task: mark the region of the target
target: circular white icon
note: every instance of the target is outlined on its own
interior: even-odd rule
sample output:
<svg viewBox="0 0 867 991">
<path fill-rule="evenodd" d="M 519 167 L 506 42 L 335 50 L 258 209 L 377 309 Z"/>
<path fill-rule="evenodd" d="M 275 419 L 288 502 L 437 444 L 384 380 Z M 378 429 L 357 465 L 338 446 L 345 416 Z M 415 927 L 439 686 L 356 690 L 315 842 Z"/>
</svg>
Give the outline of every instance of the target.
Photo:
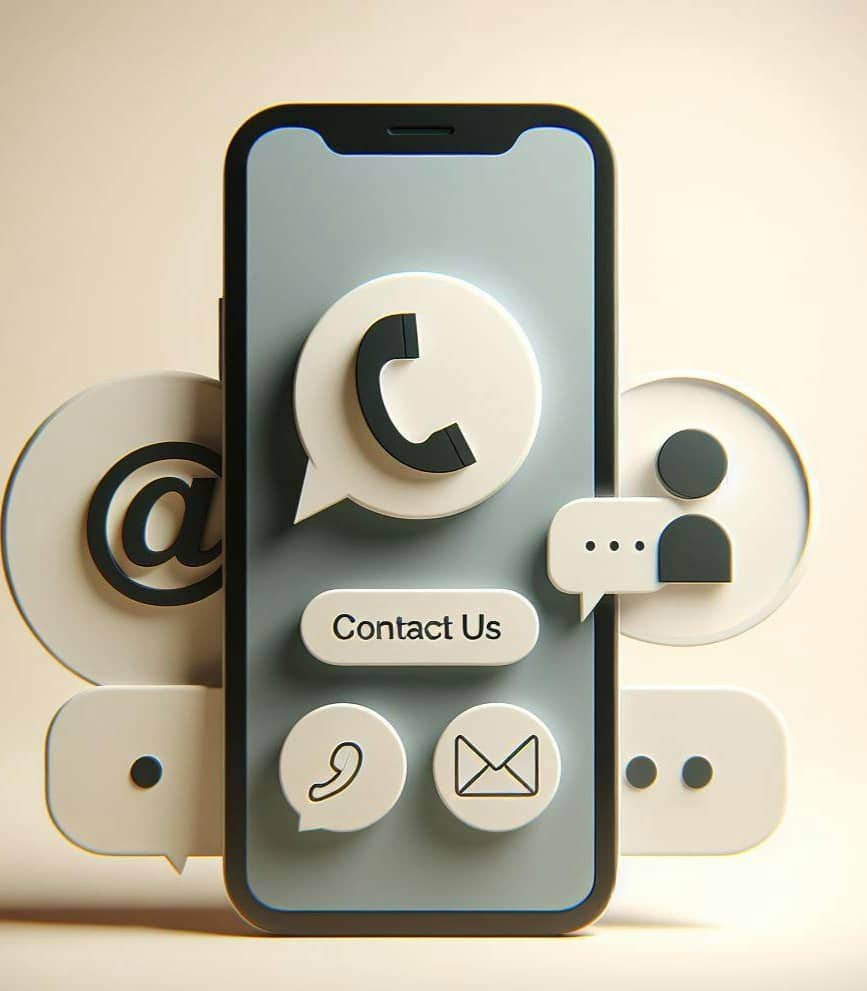
<svg viewBox="0 0 867 991">
<path fill-rule="evenodd" d="M 443 802 L 455 816 L 473 828 L 494 832 L 507 831 L 527 825 L 541 814 L 553 799 L 559 785 L 561 767 L 559 749 L 548 727 L 536 716 L 523 708 L 503 703 L 487 703 L 464 711 L 446 727 L 436 746 L 433 759 L 433 774 L 436 787 Z"/>
<path fill-rule="evenodd" d="M 620 629 L 629 637 L 653 643 L 689 646 L 716 642 L 738 635 L 759 623 L 776 610 L 793 590 L 801 573 L 811 527 L 812 499 L 807 472 L 792 438 L 778 420 L 757 401 L 731 385 L 695 376 L 683 375 L 647 381 L 624 392 L 620 406 L 621 462 L 621 496 L 671 498 L 657 472 L 657 458 L 665 441 L 681 430 L 699 428 L 719 441 L 727 457 L 726 471 L 720 485 L 703 498 L 671 500 L 682 513 L 699 513 L 721 525 L 731 542 L 732 582 L 717 584 L 667 584 L 651 595 L 625 595 L 620 598 Z"/>
<path fill-rule="evenodd" d="M 98 684 L 221 684 L 221 393 L 217 381 L 183 373 L 161 373 L 120 380 L 93 387 L 64 404 L 38 428 L 20 456 L 10 480 L 3 508 L 4 562 L 10 587 L 24 619 L 49 652 L 73 671 Z"/>
<path fill-rule="evenodd" d="M 437 273 L 404 273 L 377 278 L 350 291 L 329 308 L 310 333 L 300 355 L 295 381 L 295 418 L 309 462 L 294 522 L 299 522 L 346 498 L 380 514 L 406 518 L 432 518 L 452 515 L 479 504 L 504 485 L 522 465 L 535 439 L 541 410 L 541 382 L 533 350 L 518 323 L 493 297 L 467 282 Z"/>
<path fill-rule="evenodd" d="M 406 755 L 401 739 L 388 721 L 371 709 L 350 702 L 325 705 L 308 713 L 295 724 L 285 739 L 279 758 L 279 777 L 284 796 L 299 816 L 298 831 L 321 829 L 334 832 L 347 832 L 363 829 L 375 823 L 391 810 L 402 793 L 406 776 Z"/>
</svg>

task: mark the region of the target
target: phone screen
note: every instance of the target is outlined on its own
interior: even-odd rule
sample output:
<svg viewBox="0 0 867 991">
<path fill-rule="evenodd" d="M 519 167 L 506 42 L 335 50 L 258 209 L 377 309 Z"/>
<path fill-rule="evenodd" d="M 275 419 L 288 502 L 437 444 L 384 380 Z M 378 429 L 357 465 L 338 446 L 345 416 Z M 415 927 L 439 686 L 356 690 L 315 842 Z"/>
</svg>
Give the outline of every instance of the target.
<svg viewBox="0 0 867 991">
<path fill-rule="evenodd" d="M 242 780 L 243 832 L 235 854 L 252 898 L 269 909 L 286 912 L 566 911 L 589 898 L 598 869 L 597 624 L 579 621 L 576 600 L 555 590 L 546 573 L 546 537 L 554 513 L 569 500 L 598 494 L 597 463 L 597 425 L 595 175 L 592 149 L 578 133 L 557 126 L 528 129 L 501 154 L 349 154 L 335 151 L 314 128 L 287 126 L 270 129 L 253 143 L 246 162 L 245 239 L 246 306 L 243 360 L 225 370 L 229 386 L 243 376 L 244 459 L 243 559 L 227 547 L 229 643 L 242 644 L 244 739 L 227 738 L 227 758 Z M 448 331 L 440 348 L 428 323 L 438 306 Z M 354 425 L 337 444 L 332 426 L 351 406 Z M 496 450 L 506 453 L 481 488 L 464 480 L 484 477 Z M 371 482 L 364 459 L 376 460 L 381 474 Z M 501 410 L 493 420 L 475 415 L 481 408 Z"/>
</svg>

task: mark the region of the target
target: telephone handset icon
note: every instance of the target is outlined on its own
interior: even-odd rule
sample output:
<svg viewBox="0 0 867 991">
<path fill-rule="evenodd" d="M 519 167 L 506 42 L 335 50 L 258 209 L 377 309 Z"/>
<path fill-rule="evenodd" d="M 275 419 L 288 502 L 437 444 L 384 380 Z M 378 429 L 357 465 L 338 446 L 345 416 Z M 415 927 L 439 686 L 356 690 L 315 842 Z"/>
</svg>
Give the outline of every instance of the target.
<svg viewBox="0 0 867 991">
<path fill-rule="evenodd" d="M 309 788 L 308 797 L 311 802 L 318 802 L 335 796 L 350 786 L 360 771 L 363 759 L 363 752 L 357 743 L 345 740 L 334 748 L 329 759 L 330 766 L 334 772 L 332 776 L 324 781 L 314 784 Z"/>
<path fill-rule="evenodd" d="M 454 472 L 475 463 L 476 458 L 457 423 L 435 430 L 425 441 L 413 442 L 406 438 L 393 422 L 386 408 L 381 389 L 380 378 L 383 367 L 392 360 L 419 358 L 416 317 L 414 313 L 388 315 L 374 322 L 365 333 L 360 343 L 356 358 L 356 387 L 361 411 L 373 435 L 386 452 L 405 465 L 420 471 L 434 473 Z"/>
</svg>

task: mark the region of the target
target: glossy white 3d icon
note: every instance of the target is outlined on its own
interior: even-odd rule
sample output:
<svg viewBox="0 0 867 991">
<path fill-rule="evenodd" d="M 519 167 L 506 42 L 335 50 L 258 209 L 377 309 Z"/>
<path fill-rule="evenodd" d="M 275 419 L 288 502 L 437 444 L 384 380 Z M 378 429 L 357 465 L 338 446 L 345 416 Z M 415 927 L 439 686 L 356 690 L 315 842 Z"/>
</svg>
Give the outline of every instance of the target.
<svg viewBox="0 0 867 991">
<path fill-rule="evenodd" d="M 662 498 L 622 499 L 611 498 L 588 499 L 569 502 L 557 512 L 550 526 L 548 538 L 548 574 L 553 585 L 561 591 L 580 595 L 580 617 L 583 622 L 605 593 L 649 593 L 663 587 L 658 578 L 659 539 L 665 528 L 682 513 L 674 500 Z"/>
<path fill-rule="evenodd" d="M 59 661 L 88 680 L 101 684 L 221 684 L 221 390 L 215 380 L 182 373 L 160 373 L 109 382 L 89 389 L 64 404 L 38 428 L 20 455 L 6 492 L 3 514 L 4 560 L 7 578 L 22 616 L 48 651 Z"/>
<path fill-rule="evenodd" d="M 158 687 L 97 687 L 74 696 L 56 714 L 46 739 L 46 798 L 51 817 L 60 831 L 76 845 L 100 854 L 165 856 L 180 873 L 189 855 L 216 856 L 222 853 L 222 690 L 191 686 Z"/>
<path fill-rule="evenodd" d="M 628 498 L 673 498 L 659 471 L 659 455 L 667 439 L 685 430 L 697 428 L 716 439 L 726 455 L 725 475 L 712 490 L 697 498 L 676 498 L 683 513 L 698 513 L 716 521 L 728 536 L 732 545 L 733 581 L 714 585 L 668 584 L 650 596 L 625 594 L 620 601 L 621 632 L 631 637 L 655 643 L 687 646 L 716 642 L 743 633 L 772 614 L 794 589 L 801 574 L 811 527 L 813 503 L 806 467 L 788 430 L 766 406 L 733 385 L 694 375 L 687 374 L 649 380 L 625 391 L 619 412 L 621 495 Z"/>
<path fill-rule="evenodd" d="M 415 519 L 449 516 L 479 504 L 503 486 L 521 466 L 535 438 L 542 406 L 539 368 L 529 342 L 515 319 L 490 295 L 467 282 L 439 273 L 400 273 L 365 282 L 334 303 L 311 331 L 299 358 L 295 382 L 295 415 L 298 431 L 309 460 L 295 521 L 299 522 L 346 498 L 383 515 Z M 454 457 L 454 465 L 436 463 L 429 448 L 439 445 Z"/>
<path fill-rule="evenodd" d="M 623 777 L 621 795 L 621 852 L 628 854 L 728 854 L 748 850 L 769 836 L 781 821 L 786 803 L 787 755 L 785 730 L 778 715 L 762 698 L 745 691 L 721 688 L 646 688 L 622 692 L 620 744 Z"/>
<path fill-rule="evenodd" d="M 324 706 L 307 713 L 291 729 L 282 746 L 279 759 L 280 784 L 287 801 L 298 814 L 298 831 L 320 829 L 335 832 L 350 832 L 371 826 L 392 809 L 402 792 L 406 777 L 406 755 L 400 737 L 388 721 L 371 709 L 352 703 L 338 703 Z"/>
<path fill-rule="evenodd" d="M 560 779 L 560 755 L 555 739 L 546 725 L 537 716 L 518 706 L 502 703 L 487 703 L 467 710 L 452 720 L 442 733 L 434 752 L 433 775 L 437 790 L 443 802 L 456 817 L 475 829 L 494 832 L 508 831 L 525 826 L 542 814 L 556 794 Z"/>
</svg>

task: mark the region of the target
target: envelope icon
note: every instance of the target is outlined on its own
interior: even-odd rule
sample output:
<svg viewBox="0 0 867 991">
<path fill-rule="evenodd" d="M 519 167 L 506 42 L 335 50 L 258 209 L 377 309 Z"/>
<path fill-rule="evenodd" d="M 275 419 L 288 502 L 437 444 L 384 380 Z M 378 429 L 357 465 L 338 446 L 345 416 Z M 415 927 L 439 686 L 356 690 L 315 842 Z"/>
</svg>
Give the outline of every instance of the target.
<svg viewBox="0 0 867 991">
<path fill-rule="evenodd" d="M 463 735 L 458 735 L 455 740 L 455 793 L 462 797 L 533 797 L 539 792 L 539 740 L 536 734 L 527 737 L 505 756 L 487 753 Z"/>
</svg>

